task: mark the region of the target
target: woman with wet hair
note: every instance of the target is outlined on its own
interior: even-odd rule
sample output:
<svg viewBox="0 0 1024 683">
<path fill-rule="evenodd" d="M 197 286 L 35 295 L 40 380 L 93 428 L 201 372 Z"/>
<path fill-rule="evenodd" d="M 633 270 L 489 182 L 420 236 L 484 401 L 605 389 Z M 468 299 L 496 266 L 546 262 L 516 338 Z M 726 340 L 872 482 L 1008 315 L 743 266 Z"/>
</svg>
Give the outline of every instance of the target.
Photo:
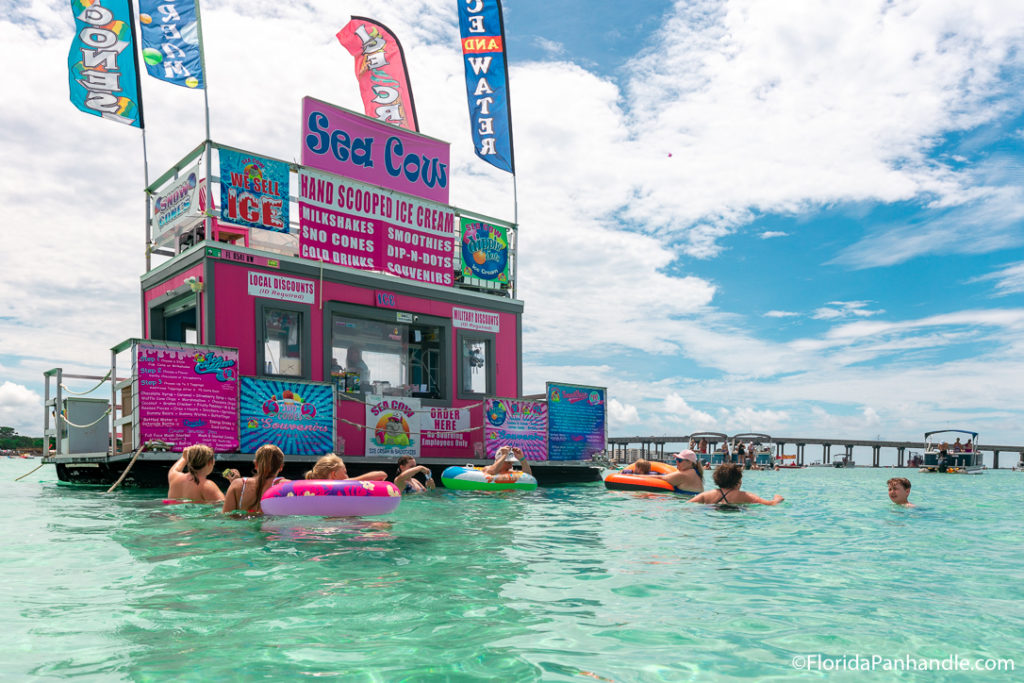
<svg viewBox="0 0 1024 683">
<path fill-rule="evenodd" d="M 224 495 L 216 484 L 208 478 L 214 468 L 215 456 L 213 449 L 208 446 L 197 444 L 185 448 L 181 456 L 168 472 L 168 488 L 167 499 L 175 501 L 202 503 L 216 503 L 224 500 Z"/>
<path fill-rule="evenodd" d="M 264 493 L 272 486 L 285 480 L 278 476 L 283 469 L 284 463 L 284 455 L 280 448 L 275 445 L 267 444 L 262 446 L 257 450 L 254 458 L 255 476 L 250 478 L 242 477 L 235 478 L 231 483 L 224 498 L 223 512 L 231 512 L 237 510 L 241 510 L 256 514 L 262 514 L 261 500 Z"/>
<path fill-rule="evenodd" d="M 344 480 L 349 479 L 357 481 L 382 481 L 388 477 L 384 471 L 373 471 L 354 477 L 348 477 L 347 469 L 342 459 L 333 452 L 318 459 L 314 466 L 304 477 L 308 480 Z"/>
<path fill-rule="evenodd" d="M 692 498 L 687 502 L 717 505 L 753 504 L 774 505 L 783 502 L 784 498 L 777 494 L 769 501 L 749 492 L 741 490 L 743 471 L 743 467 L 736 463 L 726 463 L 721 465 L 714 471 L 713 477 L 715 484 L 720 488 L 710 491 L 706 491 Z"/>
</svg>

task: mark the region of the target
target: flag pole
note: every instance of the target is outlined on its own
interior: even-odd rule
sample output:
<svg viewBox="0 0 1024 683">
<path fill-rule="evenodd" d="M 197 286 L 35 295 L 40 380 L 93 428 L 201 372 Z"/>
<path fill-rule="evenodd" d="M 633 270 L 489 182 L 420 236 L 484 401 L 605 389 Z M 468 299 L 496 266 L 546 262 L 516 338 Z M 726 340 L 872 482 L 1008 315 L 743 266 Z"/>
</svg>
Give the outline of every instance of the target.
<svg viewBox="0 0 1024 683">
<path fill-rule="evenodd" d="M 208 94 L 209 89 L 208 74 L 205 62 L 205 53 L 199 0 L 194 0 L 196 13 L 197 35 L 199 44 L 200 62 L 203 80 L 205 123 L 205 162 L 207 197 L 206 202 L 206 209 L 207 215 L 204 222 L 204 238 L 212 238 L 212 227 L 211 208 L 213 204 L 212 185 L 212 145 L 210 129 L 210 118 Z"/>
<path fill-rule="evenodd" d="M 145 203 L 145 261 L 146 273 L 151 270 L 151 224 L 150 220 L 151 200 L 149 192 L 148 158 L 144 120 L 143 93 L 142 95 L 140 62 L 138 58 L 141 42 L 136 32 L 136 23 L 134 15 L 134 7 L 132 2 L 127 2 L 130 29 L 132 37 L 133 53 L 133 59 L 135 68 L 136 88 L 138 98 L 139 120 L 139 126 L 141 133 L 143 160 Z M 113 379 L 112 386 L 116 383 Z"/>
</svg>

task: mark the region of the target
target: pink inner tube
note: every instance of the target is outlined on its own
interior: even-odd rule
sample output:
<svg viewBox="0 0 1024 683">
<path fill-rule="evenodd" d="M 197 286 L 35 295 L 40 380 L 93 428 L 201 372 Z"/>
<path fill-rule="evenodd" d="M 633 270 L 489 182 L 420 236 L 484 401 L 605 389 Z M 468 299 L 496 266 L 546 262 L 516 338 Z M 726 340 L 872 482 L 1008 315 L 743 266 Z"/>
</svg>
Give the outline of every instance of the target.
<svg viewBox="0 0 1024 683">
<path fill-rule="evenodd" d="M 274 515 L 343 516 L 365 516 L 387 514 L 394 511 L 401 501 L 400 491 L 393 483 L 384 481 L 324 480 L 298 480 L 276 484 L 263 495 L 261 503 L 264 513 Z"/>
</svg>

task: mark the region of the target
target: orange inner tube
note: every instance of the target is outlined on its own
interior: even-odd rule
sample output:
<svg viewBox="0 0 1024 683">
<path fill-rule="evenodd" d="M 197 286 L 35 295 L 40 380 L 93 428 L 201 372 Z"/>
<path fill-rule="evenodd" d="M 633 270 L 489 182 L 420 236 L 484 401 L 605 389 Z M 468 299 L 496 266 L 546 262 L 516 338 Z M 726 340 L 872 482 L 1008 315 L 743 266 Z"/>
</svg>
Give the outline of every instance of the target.
<svg viewBox="0 0 1024 683">
<path fill-rule="evenodd" d="M 674 492 L 677 491 L 672 485 L 660 477 L 626 473 L 619 471 L 608 475 L 604 480 L 607 487 L 612 488 L 644 489 Z M 660 474 L 667 474 L 677 470 L 676 468 L 661 462 L 651 462 L 651 471 Z"/>
</svg>

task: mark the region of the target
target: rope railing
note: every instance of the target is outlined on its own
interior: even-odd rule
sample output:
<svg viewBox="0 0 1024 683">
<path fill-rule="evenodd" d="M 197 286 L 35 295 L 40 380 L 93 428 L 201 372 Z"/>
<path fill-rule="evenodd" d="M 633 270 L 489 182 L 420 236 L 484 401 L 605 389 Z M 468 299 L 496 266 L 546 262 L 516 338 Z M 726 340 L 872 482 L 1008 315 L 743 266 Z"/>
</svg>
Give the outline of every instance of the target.
<svg viewBox="0 0 1024 683">
<path fill-rule="evenodd" d="M 86 395 L 95 391 L 110 379 L 111 375 L 111 371 L 108 371 L 93 388 L 82 392 L 73 391 L 65 384 L 61 383 L 60 386 L 66 392 L 73 395 Z"/>
<path fill-rule="evenodd" d="M 66 424 L 79 429 L 85 429 L 94 426 L 111 413 L 111 409 L 109 406 L 100 417 L 90 423 L 82 425 L 72 422 L 68 419 L 66 410 L 62 410 L 60 413 L 61 417 Z"/>
</svg>

